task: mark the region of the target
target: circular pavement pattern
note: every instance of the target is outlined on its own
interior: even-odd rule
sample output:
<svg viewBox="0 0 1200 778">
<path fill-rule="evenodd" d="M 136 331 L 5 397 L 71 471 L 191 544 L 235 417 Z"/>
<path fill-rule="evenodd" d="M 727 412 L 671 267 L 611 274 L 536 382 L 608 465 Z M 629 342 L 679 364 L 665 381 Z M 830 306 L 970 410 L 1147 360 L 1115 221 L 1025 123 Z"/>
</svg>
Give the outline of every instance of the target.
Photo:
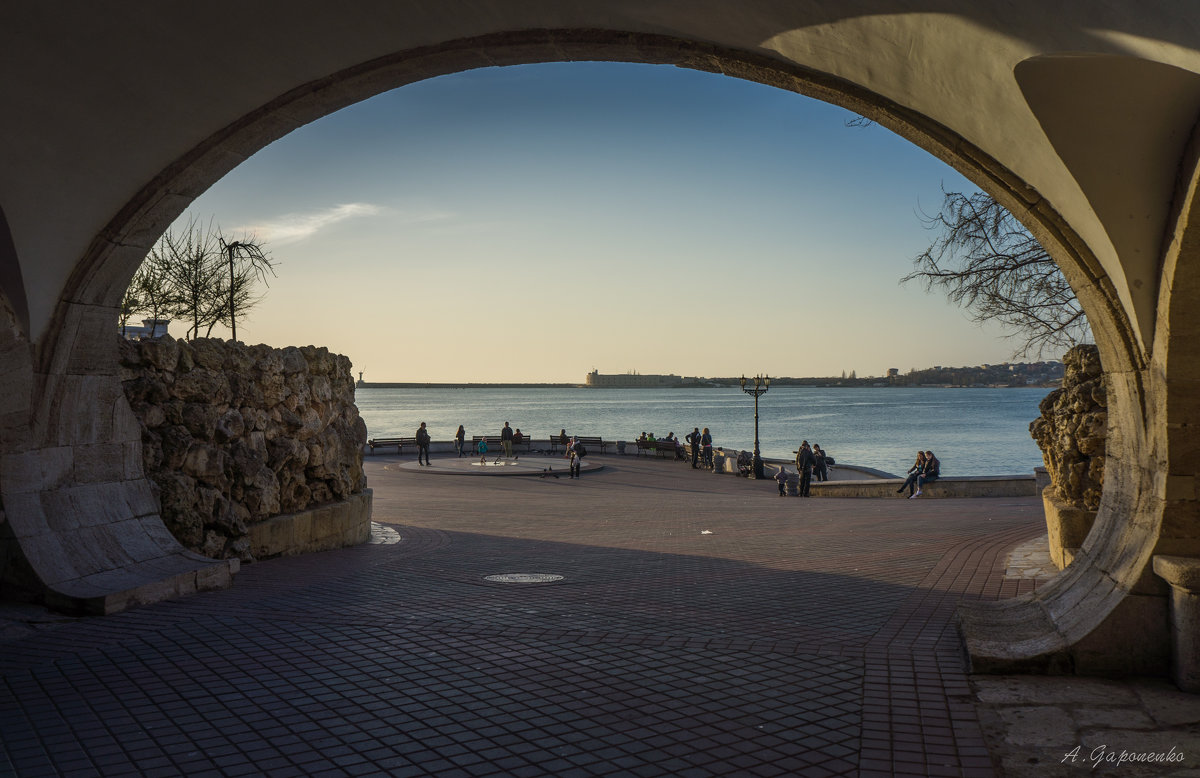
<svg viewBox="0 0 1200 778">
<path fill-rule="evenodd" d="M 487 476 L 515 476 L 568 477 L 569 462 L 561 456 L 542 456 L 536 455 L 516 456 L 512 459 L 488 458 L 481 461 L 478 457 L 457 457 L 452 455 L 433 459 L 431 465 L 423 465 L 413 460 L 386 465 L 387 469 L 402 471 L 415 471 L 429 474 Z M 592 472 L 602 469 L 603 465 L 590 461 L 585 457 L 581 464 L 581 473 Z"/>
</svg>

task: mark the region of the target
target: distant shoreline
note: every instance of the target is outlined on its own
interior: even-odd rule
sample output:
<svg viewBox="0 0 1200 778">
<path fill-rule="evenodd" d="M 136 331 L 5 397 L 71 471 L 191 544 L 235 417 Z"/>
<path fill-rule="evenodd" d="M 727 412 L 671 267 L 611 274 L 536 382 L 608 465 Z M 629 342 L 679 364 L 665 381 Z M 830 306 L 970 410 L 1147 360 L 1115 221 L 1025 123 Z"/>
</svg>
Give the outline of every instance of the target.
<svg viewBox="0 0 1200 778">
<path fill-rule="evenodd" d="M 379 389 L 512 389 L 537 388 L 624 389 L 635 389 L 738 388 L 739 383 L 712 383 L 701 385 L 601 387 L 592 387 L 578 383 L 511 383 L 437 382 L 370 382 L 360 381 L 355 384 L 356 388 Z M 798 386 L 822 388 L 928 388 L 932 389 L 1013 388 L 1021 389 L 1038 388 L 1051 389 L 1058 388 L 1058 383 L 1016 385 L 998 384 L 906 384 L 868 383 L 861 380 L 854 384 L 834 382 L 820 382 L 814 378 L 797 380 L 772 382 L 776 386 Z"/>
<path fill-rule="evenodd" d="M 356 388 L 461 388 L 466 389 L 473 388 L 576 388 L 585 386 L 577 383 L 478 383 L 470 382 L 466 383 L 456 382 L 370 382 L 360 381 L 356 383 Z"/>
</svg>

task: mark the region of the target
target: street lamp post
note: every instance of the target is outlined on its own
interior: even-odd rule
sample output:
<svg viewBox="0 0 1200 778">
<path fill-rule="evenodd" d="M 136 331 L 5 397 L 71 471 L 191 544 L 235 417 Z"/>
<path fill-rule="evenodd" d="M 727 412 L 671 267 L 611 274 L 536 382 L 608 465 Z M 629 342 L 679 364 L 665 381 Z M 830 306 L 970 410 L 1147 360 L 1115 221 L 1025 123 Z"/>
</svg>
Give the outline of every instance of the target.
<svg viewBox="0 0 1200 778">
<path fill-rule="evenodd" d="M 747 379 L 744 375 L 739 379 L 743 391 L 753 396 L 755 401 L 755 412 L 754 416 L 755 430 L 752 470 L 749 477 L 755 479 L 761 479 L 765 477 L 762 461 L 760 457 L 758 398 L 768 391 L 771 379 L 767 376 L 754 376 L 752 388 L 747 386 Z"/>
</svg>

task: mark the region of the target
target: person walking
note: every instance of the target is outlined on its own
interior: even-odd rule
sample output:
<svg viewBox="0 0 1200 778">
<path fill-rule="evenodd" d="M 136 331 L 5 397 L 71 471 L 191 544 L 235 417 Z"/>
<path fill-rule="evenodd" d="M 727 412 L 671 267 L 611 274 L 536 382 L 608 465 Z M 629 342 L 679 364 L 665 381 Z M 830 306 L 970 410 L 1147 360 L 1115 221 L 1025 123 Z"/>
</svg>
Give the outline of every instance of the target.
<svg viewBox="0 0 1200 778">
<path fill-rule="evenodd" d="M 693 432 L 686 434 L 685 439 L 690 446 L 691 456 L 691 465 L 693 469 L 697 469 L 701 443 L 701 434 L 699 428 L 695 427 Z"/>
<path fill-rule="evenodd" d="M 786 493 L 786 485 L 788 477 L 788 474 L 785 468 L 781 466 L 775 477 L 778 484 L 779 496 L 783 497 Z"/>
<path fill-rule="evenodd" d="M 513 438 L 513 431 L 508 421 L 506 421 L 501 432 L 501 443 L 505 458 L 511 458 L 512 454 Z"/>
<path fill-rule="evenodd" d="M 809 497 L 810 488 L 815 459 L 813 452 L 808 442 L 804 440 L 798 450 L 796 460 L 796 465 L 800 476 L 799 497 Z"/>
<path fill-rule="evenodd" d="M 429 452 L 430 436 L 425 422 L 421 422 L 415 436 L 418 450 L 418 464 L 422 465 L 422 456 L 424 459 L 424 465 L 428 466 L 431 464 L 429 460 Z"/>
<path fill-rule="evenodd" d="M 463 457 L 464 455 L 465 433 L 464 426 L 460 424 L 454 437 L 456 453 L 458 457 Z"/>
</svg>

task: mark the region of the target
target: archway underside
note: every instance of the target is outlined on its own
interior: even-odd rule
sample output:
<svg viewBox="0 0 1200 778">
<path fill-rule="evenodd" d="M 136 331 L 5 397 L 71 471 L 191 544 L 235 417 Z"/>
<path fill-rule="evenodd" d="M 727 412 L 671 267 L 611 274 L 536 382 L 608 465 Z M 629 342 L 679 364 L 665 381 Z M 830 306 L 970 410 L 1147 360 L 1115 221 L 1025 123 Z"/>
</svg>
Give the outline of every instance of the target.
<svg viewBox="0 0 1200 778">
<path fill-rule="evenodd" d="M 955 168 L 1015 213 L 1064 269 L 1091 320 L 1110 380 L 1115 422 L 1101 516 L 1079 562 L 1036 596 L 964 612 L 963 628 L 977 668 L 1095 671 L 1162 671 L 1165 641 L 1165 591 L 1147 570 L 1158 547 L 1165 492 L 1158 467 L 1171 440 L 1163 410 L 1151 401 L 1163 379 L 1150 368 L 1119 297 L 1087 245 L 1039 194 L 996 161 L 942 125 L 852 83 L 751 52 L 727 50 L 705 43 L 671 37 L 600 30 L 538 30 L 486 36 L 392 54 L 329 76 L 286 93 L 207 138 L 155 177 L 115 216 L 76 267 L 50 329 L 33 356 L 35 383 L 45 388 L 47 399 L 32 410 L 23 428 L 21 453 L 6 456 L 2 476 L 6 506 L 15 474 L 56 448 L 80 451 L 115 440 L 137 440 L 110 353 L 96 334 L 114 320 L 122 291 L 151 244 L 199 194 L 256 151 L 302 125 L 376 94 L 427 78 L 481 67 L 579 60 L 666 64 L 719 73 L 781 88 L 848 108 L 894 131 Z M 99 483 L 80 483 L 77 475 L 32 489 L 42 502 L 61 490 L 78 487 L 90 494 L 114 484 L 144 484 L 140 463 L 128 461 L 122 475 L 106 474 Z M 1130 623 L 1143 633 L 1138 642 L 1157 646 L 1130 664 L 1127 654 Z M 86 402 L 69 411 L 69 399 L 85 395 L 111 398 L 117 410 Z M 70 529 L 50 529 L 43 516 L 37 534 L 60 539 L 71 536 Z M 119 419 L 120 430 L 88 421 L 106 412 Z M 1178 251 L 1180 269 L 1196 264 L 1190 244 Z M 125 570 L 110 559 L 92 573 Z M 71 416 L 62 424 L 45 424 L 47 415 Z M 1172 290 L 1164 283 L 1164 304 L 1169 306 Z M 1194 366 L 1196 356 L 1187 354 L 1183 363 Z M 1198 523 L 1194 515 L 1186 524 L 1189 532 Z"/>
</svg>

